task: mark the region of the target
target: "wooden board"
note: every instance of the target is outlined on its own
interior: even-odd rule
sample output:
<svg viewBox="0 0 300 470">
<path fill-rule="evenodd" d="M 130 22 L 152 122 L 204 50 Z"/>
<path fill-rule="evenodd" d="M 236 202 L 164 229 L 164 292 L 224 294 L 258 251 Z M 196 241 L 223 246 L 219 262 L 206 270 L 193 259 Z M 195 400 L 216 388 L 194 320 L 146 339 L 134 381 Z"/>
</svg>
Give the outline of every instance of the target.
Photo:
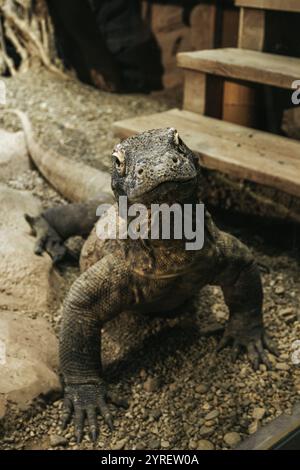
<svg viewBox="0 0 300 470">
<path fill-rule="evenodd" d="M 255 433 L 241 443 L 236 450 L 271 450 L 275 448 L 290 435 L 300 429 L 300 405 L 298 404 L 294 406 L 292 415 L 283 414 L 266 425 L 261 428 Z"/>
<path fill-rule="evenodd" d="M 155 41 L 161 54 L 161 63 L 164 70 L 162 78 L 164 87 L 174 87 L 182 84 L 183 75 L 181 70 L 176 67 L 176 53 L 182 51 L 207 49 L 215 47 L 216 19 L 216 15 L 217 9 L 215 4 L 202 3 L 192 7 L 188 16 L 190 21 L 185 20 L 186 7 L 183 2 L 154 2 L 147 0 L 141 0 L 142 12 L 142 16 L 144 23 L 148 25 L 153 35 Z M 155 69 L 152 73 L 159 73 Z"/>
<path fill-rule="evenodd" d="M 187 52 L 177 54 L 177 60 L 178 66 L 185 69 L 196 70 L 209 74 L 238 79 L 283 88 L 291 89 L 292 83 L 300 78 L 300 59 L 255 51 L 230 48 L 221 49 Z"/>
<path fill-rule="evenodd" d="M 115 132 L 119 137 L 124 138 L 150 129 L 164 127 L 176 127 L 183 139 L 192 150 L 198 153 L 203 166 L 242 178 L 279 189 L 293 195 L 300 197 L 300 143 L 293 140 L 236 125 L 190 112 L 174 109 L 169 111 L 148 116 L 141 116 L 114 123 Z"/>
<path fill-rule="evenodd" d="M 244 7 L 255 8 L 275 10 L 281 11 L 300 12 L 300 0 L 236 0 L 235 4 L 240 7 Z"/>
<path fill-rule="evenodd" d="M 264 47 L 265 37 L 265 11 L 257 9 L 241 8 L 240 13 L 239 31 L 238 42 L 238 48 L 259 51 L 263 51 Z"/>
</svg>

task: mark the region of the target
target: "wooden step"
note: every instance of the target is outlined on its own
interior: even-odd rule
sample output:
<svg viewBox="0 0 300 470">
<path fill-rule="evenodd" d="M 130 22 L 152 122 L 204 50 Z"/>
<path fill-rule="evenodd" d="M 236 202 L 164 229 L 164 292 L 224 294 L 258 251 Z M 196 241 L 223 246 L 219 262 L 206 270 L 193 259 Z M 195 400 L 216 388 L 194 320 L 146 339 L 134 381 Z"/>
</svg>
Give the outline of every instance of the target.
<svg viewBox="0 0 300 470">
<path fill-rule="evenodd" d="M 270 10 L 285 11 L 296 12 L 300 12 L 300 0 L 236 0 L 235 4 L 239 7 L 243 7 L 263 9 Z"/>
<path fill-rule="evenodd" d="M 229 78 L 233 78 L 282 88 L 291 89 L 293 81 L 300 79 L 300 58 L 289 57 L 249 50 L 229 48 L 222 49 L 206 50 L 191 52 L 186 52 L 177 54 L 177 62 L 179 67 L 186 69 Z"/>
<path fill-rule="evenodd" d="M 173 109 L 168 111 L 147 116 L 141 116 L 117 122 L 114 125 L 115 133 L 122 139 L 150 129 L 165 127 L 175 127 L 179 132 L 185 142 L 194 152 L 198 153 L 202 166 L 233 175 L 239 178 L 249 180 L 279 189 L 293 195 L 300 197 L 300 142 L 263 132 L 207 117 L 187 111 Z"/>
</svg>

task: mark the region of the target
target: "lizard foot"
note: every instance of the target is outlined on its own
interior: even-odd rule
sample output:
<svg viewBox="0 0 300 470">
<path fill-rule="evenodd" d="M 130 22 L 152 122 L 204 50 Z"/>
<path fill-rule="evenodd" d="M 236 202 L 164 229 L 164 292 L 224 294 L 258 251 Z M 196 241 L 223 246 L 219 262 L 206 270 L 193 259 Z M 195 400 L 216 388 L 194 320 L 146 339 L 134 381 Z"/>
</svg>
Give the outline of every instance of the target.
<svg viewBox="0 0 300 470">
<path fill-rule="evenodd" d="M 40 257 L 45 251 L 49 254 L 53 261 L 53 264 L 57 264 L 64 259 L 68 252 L 67 248 L 65 247 L 64 242 L 61 238 L 42 216 L 35 217 L 25 214 L 24 216 L 31 228 L 32 232 L 37 238 L 35 245 L 34 253 Z"/>
<path fill-rule="evenodd" d="M 229 324 L 217 348 L 218 352 L 230 344 L 233 344 L 232 357 L 234 362 L 236 360 L 243 349 L 246 350 L 250 361 L 255 371 L 259 368 L 259 364 L 261 363 L 265 364 L 268 369 L 272 369 L 272 365 L 267 356 L 266 350 L 270 351 L 274 355 L 278 356 L 278 352 L 273 342 L 266 333 L 262 325 L 256 326 L 251 328 L 249 325 L 244 328 L 238 329 L 233 327 L 233 325 Z"/>
<path fill-rule="evenodd" d="M 99 411 L 101 415 L 111 431 L 114 429 L 112 416 L 107 405 L 107 401 L 114 404 L 125 408 L 128 406 L 126 401 L 118 398 L 112 394 L 106 393 L 105 386 L 101 383 L 96 384 L 74 384 L 66 386 L 63 410 L 61 421 L 61 426 L 64 430 L 74 414 L 74 423 L 76 439 L 79 444 L 82 441 L 85 421 L 87 418 L 89 429 L 90 438 L 94 443 L 97 439 L 99 430 L 98 431 L 97 415 Z"/>
</svg>

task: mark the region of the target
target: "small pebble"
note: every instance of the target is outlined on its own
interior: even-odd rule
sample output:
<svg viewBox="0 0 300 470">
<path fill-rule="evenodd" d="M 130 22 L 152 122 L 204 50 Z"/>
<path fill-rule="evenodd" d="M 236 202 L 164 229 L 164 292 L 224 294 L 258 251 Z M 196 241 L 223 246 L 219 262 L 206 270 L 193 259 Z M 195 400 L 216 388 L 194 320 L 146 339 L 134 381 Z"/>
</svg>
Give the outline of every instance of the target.
<svg viewBox="0 0 300 470">
<path fill-rule="evenodd" d="M 200 384 L 196 386 L 195 391 L 198 393 L 202 394 L 207 393 L 209 389 L 208 385 L 204 384 Z"/>
<path fill-rule="evenodd" d="M 253 418 L 257 420 L 261 420 L 264 416 L 266 412 L 267 411 L 263 408 L 256 407 L 258 408 L 254 408 L 252 415 Z"/>
<path fill-rule="evenodd" d="M 206 440 L 201 440 L 198 442 L 197 449 L 200 450 L 214 450 L 215 447 L 214 446 L 210 441 Z"/>
<path fill-rule="evenodd" d="M 122 439 L 118 441 L 114 444 L 111 447 L 112 450 L 120 450 L 124 449 L 125 446 L 128 440 L 129 439 L 125 438 L 123 439 Z"/>
<path fill-rule="evenodd" d="M 284 363 L 276 363 L 276 366 L 275 366 L 277 370 L 284 371 L 288 371 L 290 370 L 290 366 L 288 364 Z"/>
<path fill-rule="evenodd" d="M 251 423 L 248 428 L 248 432 L 249 434 L 253 434 L 257 431 L 258 427 L 258 421 L 255 421 Z"/>
<path fill-rule="evenodd" d="M 214 410 L 210 412 L 205 416 L 205 420 L 208 421 L 216 419 L 219 415 L 219 411 L 218 410 Z"/>
<path fill-rule="evenodd" d="M 229 447 L 234 448 L 241 440 L 240 434 L 236 432 L 230 432 L 224 435 L 224 441 Z"/>
<path fill-rule="evenodd" d="M 65 446 L 68 444 L 68 440 L 65 437 L 57 435 L 51 435 L 50 438 L 50 443 L 51 447 L 54 447 Z"/>
<path fill-rule="evenodd" d="M 199 433 L 202 436 L 208 436 L 212 434 L 213 433 L 213 429 L 212 427 L 208 427 L 204 425 L 200 428 Z"/>
<path fill-rule="evenodd" d="M 146 392 L 152 393 L 157 391 L 159 387 L 159 380 L 156 378 L 149 377 L 144 383 L 143 387 Z"/>
</svg>

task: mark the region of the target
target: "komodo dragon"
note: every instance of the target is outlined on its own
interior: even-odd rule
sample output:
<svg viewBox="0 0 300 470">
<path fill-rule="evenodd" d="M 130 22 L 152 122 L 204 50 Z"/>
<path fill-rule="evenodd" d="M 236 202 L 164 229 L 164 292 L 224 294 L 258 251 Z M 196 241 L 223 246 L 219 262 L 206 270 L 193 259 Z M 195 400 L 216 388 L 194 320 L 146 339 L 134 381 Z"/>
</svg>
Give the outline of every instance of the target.
<svg viewBox="0 0 300 470">
<path fill-rule="evenodd" d="M 65 396 L 62 420 L 64 427 L 75 414 L 75 431 L 78 442 L 82 440 L 85 417 L 87 417 L 91 439 L 96 440 L 98 435 L 97 412 L 101 413 L 109 428 L 113 428 L 112 418 L 106 403 L 108 397 L 102 376 L 101 361 L 101 329 L 105 323 L 116 317 L 123 311 L 136 311 L 142 314 L 167 316 L 171 313 L 184 312 L 187 302 L 194 298 L 200 289 L 207 285 L 221 286 L 230 313 L 230 317 L 218 350 L 233 342 L 233 358 L 237 357 L 242 349 L 246 350 L 255 370 L 261 361 L 270 367 L 265 348 L 276 354 L 276 349 L 264 331 L 262 310 L 263 294 L 260 273 L 253 257 L 248 248 L 233 236 L 219 230 L 214 223 L 209 213 L 205 210 L 205 239 L 203 249 L 196 251 L 186 251 L 185 239 L 156 240 L 132 239 L 100 240 L 94 227 L 82 250 L 80 264 L 82 274 L 74 283 L 64 303 L 63 321 L 60 339 L 60 364 L 65 383 Z M 153 203 L 199 204 L 197 192 L 197 179 L 200 171 L 198 159 L 183 142 L 174 127 L 148 131 L 125 140 L 115 147 L 112 157 L 112 188 L 117 201 L 120 196 L 127 196 L 129 204 L 138 202 L 148 207 Z M 65 222 L 65 233 L 73 236 L 78 228 L 78 216 L 74 207 L 68 205 L 51 209 L 51 217 L 46 216 L 54 231 Z M 91 221 L 89 207 L 86 213 L 88 227 L 92 226 L 96 219 Z M 80 219 L 86 217 L 81 205 Z"/>
</svg>

